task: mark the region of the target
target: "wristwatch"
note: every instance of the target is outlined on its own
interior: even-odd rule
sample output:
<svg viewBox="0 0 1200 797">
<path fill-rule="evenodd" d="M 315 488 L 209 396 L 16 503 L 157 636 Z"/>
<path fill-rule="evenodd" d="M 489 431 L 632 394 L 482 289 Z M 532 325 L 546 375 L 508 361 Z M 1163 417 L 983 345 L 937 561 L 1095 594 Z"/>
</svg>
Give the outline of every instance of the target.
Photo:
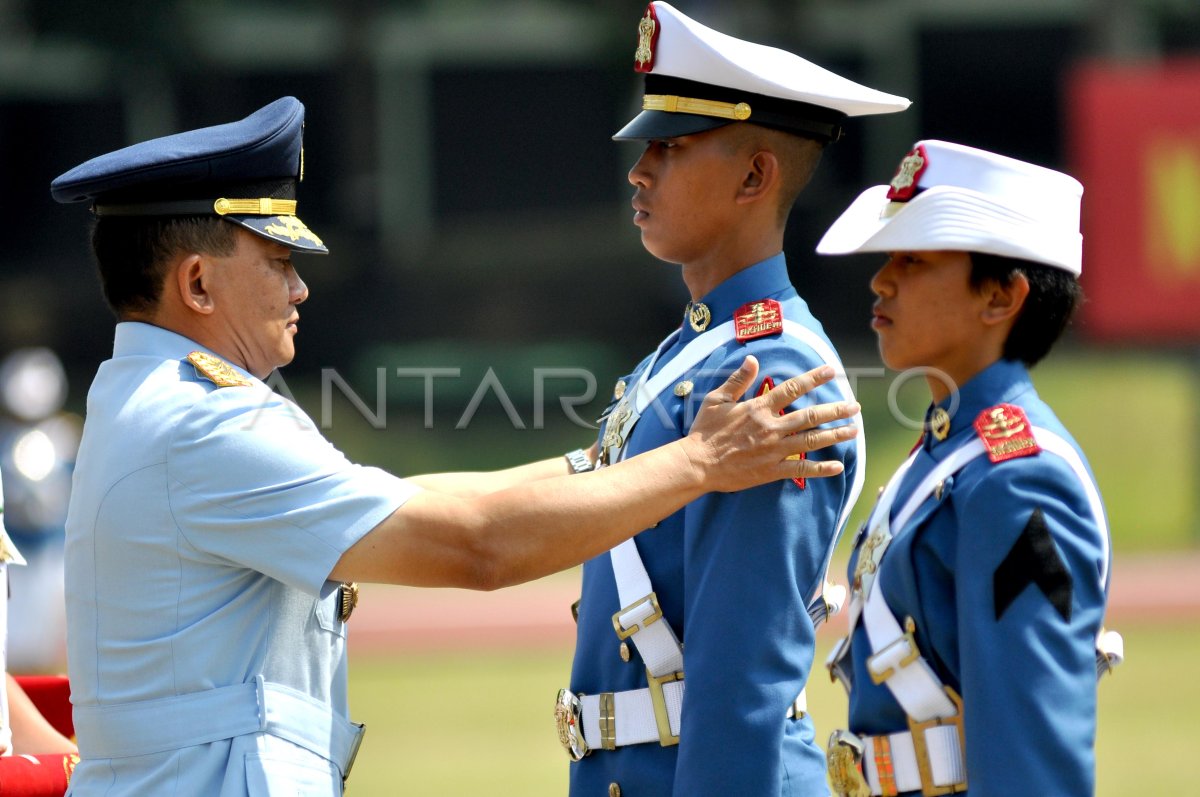
<svg viewBox="0 0 1200 797">
<path fill-rule="evenodd" d="M 565 457 L 573 473 L 575 474 L 588 472 L 594 469 L 594 465 L 582 449 L 577 449 L 565 454 Z"/>
</svg>

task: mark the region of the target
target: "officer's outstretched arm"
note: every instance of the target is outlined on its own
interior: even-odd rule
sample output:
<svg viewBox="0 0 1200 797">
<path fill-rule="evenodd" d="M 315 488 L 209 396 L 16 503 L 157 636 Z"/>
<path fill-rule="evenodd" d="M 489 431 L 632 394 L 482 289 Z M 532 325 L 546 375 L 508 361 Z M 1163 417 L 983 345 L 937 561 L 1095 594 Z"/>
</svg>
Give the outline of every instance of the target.
<svg viewBox="0 0 1200 797">
<path fill-rule="evenodd" d="M 449 586 L 488 590 L 515 584 L 562 570 L 602 553 L 709 491 L 730 492 L 785 478 L 833 476 L 841 471 L 841 462 L 786 458 L 853 438 L 858 428 L 849 424 L 820 429 L 823 424 L 848 418 L 858 411 L 858 404 L 823 404 L 780 415 L 779 411 L 835 375 L 827 365 L 787 381 L 761 397 L 738 401 L 757 377 L 758 363 L 749 357 L 723 385 L 707 395 L 687 437 L 598 471 L 541 480 L 468 499 L 426 491 L 417 494 L 344 553 L 329 578 L 427 586 Z"/>
</svg>

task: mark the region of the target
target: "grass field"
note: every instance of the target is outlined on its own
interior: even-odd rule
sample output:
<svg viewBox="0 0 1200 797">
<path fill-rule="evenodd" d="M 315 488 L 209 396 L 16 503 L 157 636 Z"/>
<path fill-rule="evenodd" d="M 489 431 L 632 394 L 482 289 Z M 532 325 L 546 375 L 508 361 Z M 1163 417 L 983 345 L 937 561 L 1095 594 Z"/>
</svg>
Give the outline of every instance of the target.
<svg viewBox="0 0 1200 797">
<path fill-rule="evenodd" d="M 351 797 L 453 797 L 483 793 L 495 797 L 549 797 L 565 794 L 568 763 L 557 742 L 551 719 L 553 696 L 569 673 L 569 641 L 560 647 L 515 651 L 353 658 L 351 671 L 352 713 L 370 729 L 350 783 Z M 1100 728 L 1097 749 L 1098 797 L 1194 793 L 1195 779 L 1185 763 L 1200 745 L 1200 682 L 1192 671 L 1200 656 L 1200 622 L 1124 629 L 1128 659 L 1116 675 L 1106 677 L 1100 686 Z M 809 702 L 822 740 L 844 715 L 845 701 L 840 689 L 829 682 L 821 670 L 810 685 Z M 822 661 L 833 635 L 821 634 L 817 660 Z"/>
</svg>

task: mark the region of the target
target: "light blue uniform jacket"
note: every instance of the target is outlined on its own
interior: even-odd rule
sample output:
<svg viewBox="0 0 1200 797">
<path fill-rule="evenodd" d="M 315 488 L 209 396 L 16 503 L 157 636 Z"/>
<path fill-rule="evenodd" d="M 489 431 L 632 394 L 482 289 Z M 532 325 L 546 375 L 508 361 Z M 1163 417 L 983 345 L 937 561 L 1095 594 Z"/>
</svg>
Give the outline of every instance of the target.
<svg viewBox="0 0 1200 797">
<path fill-rule="evenodd" d="M 69 672 L 77 718 L 81 708 L 136 703 L 262 680 L 294 690 L 347 719 L 346 628 L 337 616 L 337 584 L 326 579 L 343 552 L 409 498 L 416 488 L 379 470 L 353 465 L 324 438 L 303 411 L 243 371 L 249 386 L 219 387 L 200 375 L 186 357 L 200 345 L 151 324 L 119 323 L 112 359 L 102 364 L 90 390 L 67 524 L 66 567 Z M 110 740 L 116 729 L 78 735 L 83 761 L 73 773 L 71 796 L 341 794 L 341 774 L 333 763 L 271 734 L 257 733 L 143 755 L 89 758 L 86 751 Z M 161 732 L 197 718 L 163 711 Z"/>
<path fill-rule="evenodd" d="M 805 606 L 817 589 L 857 467 L 855 442 L 809 456 L 839 458 L 846 466 L 839 477 L 809 480 L 803 490 L 790 479 L 733 494 L 708 494 L 637 535 L 636 543 L 665 616 L 684 645 L 685 692 L 679 746 L 661 747 L 657 742 L 595 752 L 569 767 L 572 797 L 602 797 L 615 782 L 626 796 L 758 795 L 808 797 L 827 793 L 823 753 L 814 742 L 811 718 L 787 719 L 787 710 L 807 681 L 813 660 L 814 628 Z M 792 338 L 777 334 L 721 347 L 684 376 L 695 384 L 687 398 L 677 397 L 669 387 L 643 415 L 628 440 L 628 457 L 685 436 L 705 394 L 722 383 L 749 353 L 759 358 L 761 375 L 747 395 L 757 394 L 763 376 L 771 376 L 776 383 L 822 364 L 816 353 Z M 571 690 L 591 694 L 647 687 L 645 665 L 636 652 L 624 663 L 611 617 L 620 607 L 609 555 L 585 562 Z M 782 254 L 737 273 L 702 299 L 713 315 L 709 330 L 730 319 L 744 304 L 766 298 L 781 302 L 784 318 L 800 323 L 824 339 L 824 333 L 790 283 Z M 685 320 L 679 340 L 659 357 L 659 368 L 698 335 Z M 836 388 L 827 384 L 800 403 L 843 400 Z M 632 387 L 649 360 L 624 379 Z"/>
</svg>

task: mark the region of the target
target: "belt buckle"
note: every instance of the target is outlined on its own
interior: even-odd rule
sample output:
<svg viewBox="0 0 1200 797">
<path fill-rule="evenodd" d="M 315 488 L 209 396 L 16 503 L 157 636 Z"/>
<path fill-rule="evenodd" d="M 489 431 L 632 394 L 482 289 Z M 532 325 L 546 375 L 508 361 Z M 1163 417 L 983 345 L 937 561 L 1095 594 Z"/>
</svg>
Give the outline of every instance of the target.
<svg viewBox="0 0 1200 797">
<path fill-rule="evenodd" d="M 955 726 L 958 737 L 958 748 L 957 755 L 964 756 L 966 751 L 963 721 L 963 706 L 961 697 L 950 686 L 943 686 L 944 691 L 956 708 L 955 716 L 941 718 L 935 718 L 922 722 L 915 721 L 910 717 L 908 721 L 921 783 L 923 797 L 936 797 L 943 795 L 960 793 L 967 790 L 967 778 L 955 783 L 937 786 L 934 780 L 933 767 L 928 744 L 925 734 L 929 729 L 940 726 Z"/>
<path fill-rule="evenodd" d="M 660 619 L 663 615 L 655 593 L 652 592 L 631 604 L 621 609 L 612 616 L 613 625 L 619 639 L 624 640 Z M 651 608 L 651 613 L 639 623 L 635 623 L 628 628 L 622 626 L 621 617 L 644 604 L 648 604 Z"/>
<path fill-rule="evenodd" d="M 843 730 L 836 730 L 831 734 L 827 748 L 827 767 L 830 784 L 837 797 L 870 797 L 871 789 L 862 772 L 861 765 L 864 747 L 861 740 L 851 732 Z"/>
<path fill-rule="evenodd" d="M 579 697 L 566 689 L 559 689 L 554 711 L 554 716 L 559 740 L 571 761 L 579 761 L 591 752 L 585 738 L 582 725 L 582 705 Z"/>
<path fill-rule="evenodd" d="M 659 735 L 660 746 L 665 747 L 679 745 L 679 736 L 672 733 L 670 725 L 669 714 L 663 689 L 663 684 L 684 680 L 684 673 L 680 671 L 674 671 L 658 677 L 654 676 L 647 667 L 646 671 L 653 710 Z"/>
</svg>

